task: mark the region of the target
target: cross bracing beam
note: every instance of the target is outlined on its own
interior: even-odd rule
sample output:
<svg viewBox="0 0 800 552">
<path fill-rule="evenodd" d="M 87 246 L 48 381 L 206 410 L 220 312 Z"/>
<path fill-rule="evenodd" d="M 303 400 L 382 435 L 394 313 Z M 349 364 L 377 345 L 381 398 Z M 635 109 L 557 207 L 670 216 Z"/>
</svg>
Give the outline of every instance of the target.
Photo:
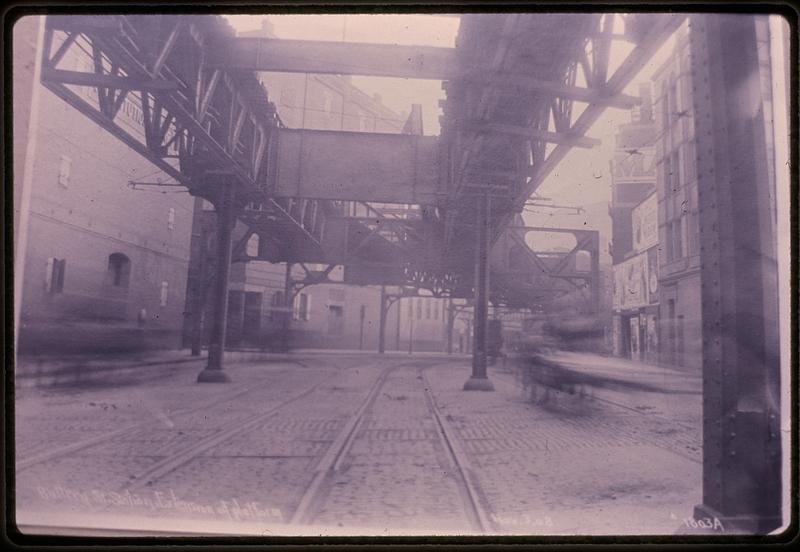
<svg viewBox="0 0 800 552">
<path fill-rule="evenodd" d="M 598 139 L 588 137 L 572 132 L 553 132 L 531 127 L 527 127 L 497 123 L 475 123 L 465 123 L 461 128 L 474 132 L 485 133 L 506 134 L 510 135 L 530 138 L 550 143 L 568 145 L 573 147 L 588 148 L 600 145 L 602 142 Z"/>
<path fill-rule="evenodd" d="M 431 79 L 449 79 L 456 75 L 457 68 L 455 49 L 438 47 L 297 40 L 254 38 L 240 38 L 233 39 L 224 50 L 217 51 L 210 63 L 216 67 L 251 71 L 365 75 L 404 78 Z"/>
<path fill-rule="evenodd" d="M 593 230 L 520 226 L 507 226 L 491 251 L 492 263 L 492 272 L 501 291 L 518 303 L 523 300 L 542 301 L 537 297 L 542 288 L 567 290 L 587 285 L 590 303 L 595 304 L 599 301 L 599 233 Z M 573 235 L 576 243 L 569 251 L 539 251 L 526 242 L 525 235 L 532 232 L 537 233 Z M 578 265 L 578 253 L 582 251 L 589 254 L 588 266 L 582 267 Z"/>
<path fill-rule="evenodd" d="M 496 186 L 502 183 L 488 175 L 480 182 L 470 175 L 479 174 L 486 165 L 518 175 L 505 183 L 512 200 L 496 203 L 490 219 L 494 241 L 531 195 L 571 149 L 579 145 L 577 140 L 563 140 L 564 135 L 582 138 L 609 105 L 629 105 L 636 102 L 622 91 L 685 17 L 669 14 L 637 14 L 639 28 L 647 31 L 629 34 L 635 46 L 617 68 L 609 67 L 608 47 L 613 37 L 613 15 L 558 14 L 550 21 L 537 16 L 492 21 L 476 17 L 462 22 L 460 44 L 471 44 L 477 66 L 463 72 L 463 77 L 447 84 L 448 99 L 444 107 L 443 132 L 453 165 L 448 201 L 450 207 L 445 231 L 447 248 L 457 256 L 470 256 L 471 246 L 455 244 L 456 231 L 474 215 L 466 186 Z M 573 28 L 575 40 L 547 42 L 538 38 L 547 35 L 558 21 Z M 474 133 L 463 131 L 461 121 L 477 119 L 484 131 Z M 578 117 L 572 115 L 572 101 L 582 101 L 589 104 Z M 582 73 L 587 85 L 586 89 L 576 86 L 576 72 Z M 506 125 L 513 121 L 504 133 L 488 131 L 494 125 Z M 509 43 L 505 29 L 510 26 L 515 40 Z M 551 152 L 544 147 L 547 143 L 558 144 Z M 508 86 L 498 86 L 506 78 Z"/>
<path fill-rule="evenodd" d="M 458 81 L 462 81 L 467 84 L 479 84 L 492 87 L 501 92 L 510 93 L 525 93 L 534 92 L 549 96 L 625 109 L 629 109 L 637 105 L 641 102 L 640 98 L 621 93 L 613 94 L 606 89 L 599 88 L 572 86 L 562 83 L 543 80 L 534 76 L 521 73 L 501 72 L 471 72 L 458 77 Z"/>
<path fill-rule="evenodd" d="M 607 91 L 612 94 L 619 93 L 625 88 L 644 66 L 658 49 L 678 27 L 686 17 L 677 13 L 654 16 L 656 20 L 650 28 L 650 31 L 625 59 L 620 66 L 608 80 L 605 86 Z M 532 178 L 516 199 L 517 202 L 523 201 L 532 194 L 570 150 L 570 146 L 559 144 L 541 164 L 529 168 L 528 173 Z M 580 116 L 573 126 L 574 132 L 579 133 L 585 133 L 597 120 L 605 110 L 605 106 L 598 104 L 591 104 Z"/>
<path fill-rule="evenodd" d="M 67 85 L 76 85 L 123 90 L 138 90 L 152 92 L 174 91 L 178 89 L 178 83 L 164 80 L 142 79 L 101 74 L 91 74 L 75 71 L 46 68 L 42 72 L 42 78 L 49 81 L 55 81 Z"/>
<path fill-rule="evenodd" d="M 222 17 L 138 16 L 47 16 L 42 60 L 42 84 L 195 194 L 214 202 L 222 182 L 236 186 L 236 204 L 255 201 L 285 223 L 284 231 L 290 236 L 313 242 L 319 242 L 319 224 L 310 217 L 311 227 L 264 192 L 268 146 L 272 135 L 280 123 L 264 89 L 253 74 L 208 66 L 208 50 L 235 36 Z"/>
</svg>

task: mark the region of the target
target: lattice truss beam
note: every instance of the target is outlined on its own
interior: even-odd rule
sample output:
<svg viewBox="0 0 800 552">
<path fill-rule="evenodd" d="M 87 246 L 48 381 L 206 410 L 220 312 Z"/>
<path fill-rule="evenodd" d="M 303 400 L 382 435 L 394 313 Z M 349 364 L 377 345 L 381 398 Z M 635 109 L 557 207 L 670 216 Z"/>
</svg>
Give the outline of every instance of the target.
<svg viewBox="0 0 800 552">
<path fill-rule="evenodd" d="M 232 39 L 235 33 L 221 17 L 213 16 L 51 16 L 47 16 L 42 65 L 42 82 L 51 91 L 154 164 L 157 168 L 196 195 L 215 201 L 221 185 L 234 185 L 240 213 L 245 206 L 271 218 L 277 227 L 292 238 L 318 244 L 322 225 L 319 219 L 331 208 L 315 204 L 308 212 L 313 216 L 299 216 L 285 205 L 266 196 L 264 189 L 272 131 L 280 122 L 265 90 L 252 72 L 221 69 L 209 59 L 210 53 Z M 138 116 L 121 116 L 131 105 Z"/>
<path fill-rule="evenodd" d="M 305 269 L 305 276 L 297 282 L 299 286 L 333 282 L 329 279 L 331 266 L 345 266 L 345 283 L 399 286 L 407 286 L 429 290 L 436 297 L 468 297 L 472 293 L 471 280 L 443 270 L 437 245 L 441 242 L 430 234 L 436 227 L 430 220 L 430 210 L 413 206 L 402 206 L 357 202 L 361 216 L 330 215 L 326 219 L 326 229 L 322 241 L 324 247 L 319 250 L 294 247 L 291 251 L 285 251 L 286 244 L 274 238 L 275 234 L 259 234 L 257 230 L 258 222 L 251 221 L 237 233 L 233 249 L 233 262 L 262 261 L 276 262 L 280 260 L 297 263 Z M 258 254 L 247 254 L 247 243 L 258 234 Z M 329 268 L 321 272 L 305 268 L 308 263 L 327 265 Z M 297 205 L 303 200 L 296 200 Z"/>
<path fill-rule="evenodd" d="M 449 195 L 446 206 L 445 239 L 452 260 L 471 257 L 474 244 L 460 238 L 473 221 L 476 198 L 490 196 L 492 201 L 492 234 L 495 241 L 524 203 L 573 147 L 591 147 L 599 142 L 584 135 L 607 107 L 631 108 L 639 100 L 622 92 L 657 49 L 677 27 L 683 17 L 669 14 L 637 14 L 625 18 L 624 33 L 619 33 L 619 16 L 612 14 L 501 14 L 490 16 L 464 15 L 456 44 L 461 75 L 445 83 L 447 98 L 443 105 L 442 132 L 448 159 Z M 616 42 L 626 42 L 630 51 L 622 62 L 611 67 L 611 47 Z"/>
</svg>

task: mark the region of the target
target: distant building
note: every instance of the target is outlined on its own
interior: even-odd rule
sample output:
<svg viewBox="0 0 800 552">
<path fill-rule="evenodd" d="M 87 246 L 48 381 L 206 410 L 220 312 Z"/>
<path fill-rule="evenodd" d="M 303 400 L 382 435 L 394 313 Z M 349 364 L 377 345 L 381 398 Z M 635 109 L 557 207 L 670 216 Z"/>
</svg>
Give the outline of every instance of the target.
<svg viewBox="0 0 800 552">
<path fill-rule="evenodd" d="M 640 86 L 641 105 L 631 112 L 631 122 L 620 126 L 616 138 L 614 158 L 611 164 L 612 186 L 612 199 L 609 209 L 612 219 L 612 241 L 610 245 L 613 266 L 612 333 L 613 354 L 639 360 L 658 361 L 658 241 L 658 217 L 654 160 L 656 131 L 649 82 Z"/>
<path fill-rule="evenodd" d="M 448 311 L 448 300 L 431 297 L 411 297 L 400 300 L 399 331 L 400 350 L 427 351 L 443 352 L 446 348 Z M 464 342 L 469 338 L 466 334 L 467 330 L 463 322 L 457 322 L 454 329 L 454 338 L 453 352 L 459 352 L 471 345 Z M 467 316 L 466 311 L 461 318 Z"/>
<path fill-rule="evenodd" d="M 29 216 L 26 228 L 18 228 L 19 220 L 15 212 L 15 229 L 27 233 L 18 346 L 21 353 L 53 353 L 127 350 L 180 347 L 192 217 L 193 200 L 184 189 L 180 194 L 150 186 L 131 186 L 129 181 L 168 182 L 168 178 L 156 167 L 37 82 L 32 81 L 35 60 L 38 17 L 24 17 L 14 25 L 14 173 L 15 207 L 19 209 L 27 145 L 35 141 L 35 154 L 32 158 Z M 127 99 L 121 106 L 117 122 L 134 132 L 141 128 L 142 113 L 137 102 Z M 91 70 L 92 58 L 88 55 L 67 57 L 61 63 L 80 71 Z M 97 104 L 97 92 L 88 86 L 73 88 L 87 102 Z M 29 114 L 38 109 L 38 125 L 29 129 Z M 38 105 L 32 105 L 33 89 L 38 89 Z"/>
</svg>

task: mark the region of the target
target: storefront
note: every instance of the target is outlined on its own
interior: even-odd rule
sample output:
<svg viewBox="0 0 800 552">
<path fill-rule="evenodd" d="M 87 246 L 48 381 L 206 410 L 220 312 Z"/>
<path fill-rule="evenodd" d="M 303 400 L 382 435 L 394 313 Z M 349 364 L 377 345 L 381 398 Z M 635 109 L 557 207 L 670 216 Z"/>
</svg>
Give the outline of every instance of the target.
<svg viewBox="0 0 800 552">
<path fill-rule="evenodd" d="M 614 310 L 613 327 L 614 355 L 651 362 L 658 362 L 658 352 L 659 348 L 658 329 L 659 308 L 658 303 L 657 248 L 654 247 L 614 266 L 613 306 Z"/>
</svg>

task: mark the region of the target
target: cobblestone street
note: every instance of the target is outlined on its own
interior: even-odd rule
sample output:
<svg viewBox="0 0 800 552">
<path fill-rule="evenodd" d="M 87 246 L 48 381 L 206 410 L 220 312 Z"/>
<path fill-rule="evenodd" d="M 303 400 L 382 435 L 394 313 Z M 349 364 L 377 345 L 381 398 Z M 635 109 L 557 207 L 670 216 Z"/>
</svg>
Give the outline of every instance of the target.
<svg viewBox="0 0 800 552">
<path fill-rule="evenodd" d="M 101 530 L 132 528 L 145 532 L 192 532 L 266 535 L 315 534 L 670 534 L 677 531 L 701 499 L 700 394 L 688 392 L 665 395 L 652 391 L 609 396 L 556 396 L 545 404 L 530 401 L 510 369 L 498 367 L 489 370 L 497 391 L 490 393 L 461 391 L 470 369 L 465 357 L 386 355 L 299 354 L 286 359 L 230 364 L 231 385 L 196 385 L 197 362 L 151 369 L 126 386 L 55 386 L 18 389 L 16 401 L 17 521 L 24 526 L 90 527 Z"/>
</svg>

